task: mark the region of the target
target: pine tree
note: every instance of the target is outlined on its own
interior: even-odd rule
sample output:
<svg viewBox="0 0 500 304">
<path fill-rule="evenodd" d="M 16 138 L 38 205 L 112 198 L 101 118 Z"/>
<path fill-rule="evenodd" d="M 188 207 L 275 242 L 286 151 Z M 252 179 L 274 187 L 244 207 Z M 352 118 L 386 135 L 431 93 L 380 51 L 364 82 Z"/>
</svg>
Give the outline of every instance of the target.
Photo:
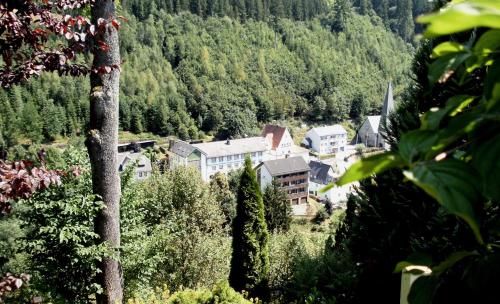
<svg viewBox="0 0 500 304">
<path fill-rule="evenodd" d="M 273 183 L 267 187 L 264 192 L 264 197 L 263 199 L 265 207 L 265 213 L 266 223 L 269 231 L 272 232 L 287 231 L 290 229 L 291 219 L 291 214 L 292 212 L 290 202 L 286 194 L 279 186 L 277 182 L 273 181 Z"/>
<path fill-rule="evenodd" d="M 414 26 L 412 7 L 412 0 L 404 0 L 398 1 L 397 12 L 397 23 L 396 25 L 398 34 L 407 42 L 411 41 L 413 37 L 414 33 Z"/>
<path fill-rule="evenodd" d="M 336 0 L 333 7 L 333 11 L 335 15 L 335 19 L 332 25 L 332 30 L 338 32 L 344 31 L 346 27 L 347 21 L 349 18 L 349 16 L 352 12 L 352 8 L 350 2 L 347 0 Z"/>
<path fill-rule="evenodd" d="M 231 286 L 236 290 L 240 291 L 245 290 L 249 292 L 251 296 L 256 296 L 260 298 L 266 298 L 267 283 L 269 270 L 268 241 L 269 237 L 267 227 L 264 216 L 264 206 L 261 193 L 251 161 L 248 156 L 245 161 L 245 166 L 240 181 L 237 198 L 237 213 L 233 223 L 233 238 L 232 247 L 233 249 L 229 279 Z"/>
</svg>

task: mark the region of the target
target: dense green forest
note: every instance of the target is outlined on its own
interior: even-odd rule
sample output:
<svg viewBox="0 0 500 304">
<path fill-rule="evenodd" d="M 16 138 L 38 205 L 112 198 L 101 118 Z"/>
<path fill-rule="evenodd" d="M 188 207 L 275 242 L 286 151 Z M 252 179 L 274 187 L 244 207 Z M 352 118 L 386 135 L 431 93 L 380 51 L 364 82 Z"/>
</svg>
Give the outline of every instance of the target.
<svg viewBox="0 0 500 304">
<path fill-rule="evenodd" d="M 286 18 L 269 22 L 249 20 L 243 22 L 227 17 L 202 17 L 186 12 L 173 15 L 152 5 L 147 7 L 151 11 L 143 21 L 134 3 L 142 2 L 123 2 L 123 12 L 129 19 L 121 29 L 121 47 L 124 59 L 120 99 L 120 126 L 122 130 L 138 133 L 148 131 L 162 136 L 176 135 L 184 139 L 197 139 L 206 134 L 214 134 L 220 137 L 249 135 L 257 132 L 260 123 L 274 120 L 295 119 L 316 122 L 339 122 L 348 118 L 353 100 L 361 101 L 366 107 L 366 113 L 378 113 L 387 81 L 392 80 L 400 92 L 408 78 L 408 69 L 413 48 L 387 30 L 382 19 L 375 16 L 361 16 L 349 8 L 345 19 L 339 19 L 333 14 L 323 14 L 306 21 L 296 21 Z M 0 104 L 3 110 L 0 114 L 0 142 L 8 146 L 27 141 L 39 142 L 82 133 L 88 122 L 88 80 L 83 78 L 79 81 L 53 74 L 46 74 L 22 86 L 0 91 Z M 337 32 L 334 26 L 341 26 L 342 30 Z"/>
</svg>

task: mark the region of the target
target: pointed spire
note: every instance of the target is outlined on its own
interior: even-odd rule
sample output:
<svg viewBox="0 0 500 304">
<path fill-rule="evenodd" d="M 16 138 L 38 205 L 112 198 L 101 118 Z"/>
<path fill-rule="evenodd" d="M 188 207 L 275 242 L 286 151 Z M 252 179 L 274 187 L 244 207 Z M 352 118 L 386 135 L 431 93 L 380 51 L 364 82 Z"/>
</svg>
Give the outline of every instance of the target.
<svg viewBox="0 0 500 304">
<path fill-rule="evenodd" d="M 393 111 L 394 107 L 393 91 L 392 86 L 392 82 L 389 82 L 388 85 L 387 91 L 385 97 L 382 111 L 381 116 L 382 116 L 381 119 L 384 120 L 388 117 L 389 114 Z"/>
</svg>

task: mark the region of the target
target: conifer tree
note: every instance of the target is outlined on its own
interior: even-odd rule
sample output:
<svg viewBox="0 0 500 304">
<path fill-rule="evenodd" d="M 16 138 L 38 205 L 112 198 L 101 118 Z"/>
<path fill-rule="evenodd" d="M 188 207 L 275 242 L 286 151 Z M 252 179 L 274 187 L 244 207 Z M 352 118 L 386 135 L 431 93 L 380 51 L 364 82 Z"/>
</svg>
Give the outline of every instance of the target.
<svg viewBox="0 0 500 304">
<path fill-rule="evenodd" d="M 286 194 L 279 186 L 277 182 L 273 181 L 273 183 L 267 187 L 264 192 L 264 197 L 263 199 L 265 207 L 265 213 L 266 223 L 268 228 L 270 232 L 287 231 L 290 229 L 291 219 L 291 214 L 292 212 L 290 202 Z"/>
<path fill-rule="evenodd" d="M 266 294 L 269 269 L 268 242 L 269 237 L 267 227 L 264 216 L 264 205 L 261 193 L 250 158 L 246 157 L 245 166 L 240 181 L 237 197 L 237 213 L 233 223 L 233 238 L 232 247 L 233 249 L 229 279 L 230 284 L 235 290 L 240 291 L 244 290 L 249 292 L 252 297 L 266 298 Z"/>
</svg>

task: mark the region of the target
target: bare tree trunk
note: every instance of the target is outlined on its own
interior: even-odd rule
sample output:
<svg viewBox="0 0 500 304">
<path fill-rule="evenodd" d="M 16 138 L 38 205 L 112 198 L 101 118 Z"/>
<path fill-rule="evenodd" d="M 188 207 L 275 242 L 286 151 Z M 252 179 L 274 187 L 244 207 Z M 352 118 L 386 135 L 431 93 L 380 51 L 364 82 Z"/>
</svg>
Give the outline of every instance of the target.
<svg viewBox="0 0 500 304">
<path fill-rule="evenodd" d="M 100 267 L 102 271 L 98 279 L 103 288 L 103 294 L 97 296 L 97 303 L 108 304 L 121 304 L 123 300 L 122 280 L 121 269 L 119 264 L 120 230 L 120 221 L 119 207 L 121 192 L 117 161 L 118 127 L 119 103 L 119 81 L 120 73 L 119 69 L 114 69 L 109 73 L 92 73 L 90 77 L 91 86 L 90 101 L 90 130 L 87 136 L 86 143 L 91 161 L 93 189 L 94 193 L 100 196 L 106 207 L 98 216 L 95 222 L 95 231 L 99 234 L 101 241 L 108 244 L 116 255 L 111 258 L 107 257 L 102 260 Z M 120 63 L 119 43 L 117 29 L 110 23 L 115 17 L 115 6 L 113 0 L 97 0 L 92 8 L 92 20 L 95 25 L 100 17 L 108 22 L 105 31 L 98 31 L 94 41 L 97 47 L 97 41 L 101 41 L 109 45 L 109 50 L 95 49 L 94 56 L 93 69 L 106 66 L 110 67 Z"/>
</svg>

